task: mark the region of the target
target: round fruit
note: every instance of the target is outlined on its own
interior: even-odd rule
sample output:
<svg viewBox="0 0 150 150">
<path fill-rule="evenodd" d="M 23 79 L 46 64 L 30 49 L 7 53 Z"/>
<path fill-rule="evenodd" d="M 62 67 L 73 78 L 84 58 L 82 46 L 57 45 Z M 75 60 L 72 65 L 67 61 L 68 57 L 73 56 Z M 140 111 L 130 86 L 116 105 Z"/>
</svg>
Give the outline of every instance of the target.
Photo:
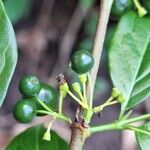
<svg viewBox="0 0 150 150">
<path fill-rule="evenodd" d="M 94 59 L 91 53 L 87 51 L 83 50 L 78 50 L 80 51 L 76 51 L 73 55 L 71 61 L 72 65 L 72 69 L 79 74 L 83 74 L 91 70 L 94 64 Z"/>
<path fill-rule="evenodd" d="M 27 123 L 31 122 L 36 114 L 36 105 L 35 101 L 34 101 L 31 99 L 22 99 L 18 101 L 15 106 L 14 109 L 13 113 L 14 117 L 18 122 L 23 123 Z"/>
<path fill-rule="evenodd" d="M 19 89 L 22 94 L 27 97 L 31 97 L 35 95 L 39 92 L 41 87 L 40 84 L 39 80 L 34 76 L 29 75 L 25 75 L 20 81 L 19 85 Z"/>
<path fill-rule="evenodd" d="M 126 12 L 132 9 L 133 4 L 133 0 L 114 0 L 111 11 L 111 14 L 112 18 L 118 19 L 119 18 Z"/>
<path fill-rule="evenodd" d="M 39 92 L 35 97 L 36 98 L 38 98 L 40 100 L 51 109 L 54 110 L 56 108 L 56 104 L 57 94 L 56 90 L 52 87 L 51 86 L 44 83 L 41 83 L 41 88 Z M 40 110 L 44 110 L 44 109 L 38 102 L 37 104 L 37 109 Z"/>
</svg>

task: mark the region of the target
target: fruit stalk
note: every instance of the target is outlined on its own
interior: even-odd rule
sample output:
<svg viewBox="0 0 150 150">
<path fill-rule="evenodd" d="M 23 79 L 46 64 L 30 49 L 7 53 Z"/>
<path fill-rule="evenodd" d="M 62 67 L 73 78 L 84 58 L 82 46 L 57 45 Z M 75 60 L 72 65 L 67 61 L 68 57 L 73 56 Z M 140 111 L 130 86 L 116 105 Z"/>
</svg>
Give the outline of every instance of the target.
<svg viewBox="0 0 150 150">
<path fill-rule="evenodd" d="M 111 8 L 113 1 L 114 0 L 101 0 L 100 4 L 101 8 L 100 11 L 99 22 L 97 26 L 97 29 L 94 43 L 93 48 L 93 54 L 95 63 L 93 68 L 91 74 L 92 79 L 91 79 L 93 83 L 93 87 L 92 90 L 90 85 L 88 85 L 88 92 L 86 93 L 93 93 L 94 89 L 95 81 L 96 79 L 99 66 L 100 58 L 103 47 L 103 45 L 105 37 L 107 26 L 111 9 Z M 84 129 L 81 133 L 81 130 L 78 128 L 73 127 L 72 132 L 70 143 L 69 149 L 72 150 L 82 150 L 83 144 L 84 146 L 85 139 L 83 135 L 84 135 Z M 93 96 L 89 96 L 91 95 L 89 94 L 87 99 L 91 98 L 89 103 L 93 103 L 90 101 L 93 101 Z"/>
</svg>

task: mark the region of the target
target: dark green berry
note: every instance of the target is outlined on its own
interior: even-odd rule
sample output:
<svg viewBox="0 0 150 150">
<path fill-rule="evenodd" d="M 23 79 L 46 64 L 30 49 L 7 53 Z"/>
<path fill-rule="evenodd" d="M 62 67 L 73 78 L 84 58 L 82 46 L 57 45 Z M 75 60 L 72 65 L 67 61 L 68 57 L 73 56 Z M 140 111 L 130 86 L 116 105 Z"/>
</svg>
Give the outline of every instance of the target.
<svg viewBox="0 0 150 150">
<path fill-rule="evenodd" d="M 34 101 L 31 99 L 22 99 L 18 101 L 15 106 L 14 109 L 13 113 L 14 117 L 18 122 L 23 123 L 27 123 L 31 122 L 36 114 L 36 105 L 35 101 Z"/>
<path fill-rule="evenodd" d="M 114 0 L 113 3 L 111 11 L 111 17 L 114 19 L 118 19 L 125 13 L 133 8 L 133 0 Z"/>
<path fill-rule="evenodd" d="M 40 100 L 52 110 L 54 110 L 56 107 L 57 101 L 56 103 L 57 97 L 57 91 L 52 87 L 51 86 L 44 83 L 41 83 L 41 88 L 39 92 L 35 97 L 36 98 L 38 98 Z M 38 102 L 37 104 L 37 109 L 40 110 L 44 110 L 44 109 Z M 39 115 L 38 113 L 37 115 Z M 41 114 L 40 115 L 41 117 Z"/>
<path fill-rule="evenodd" d="M 91 53 L 85 50 L 78 50 L 80 51 L 76 51 L 73 55 L 71 60 L 72 68 L 75 72 L 79 74 L 83 74 L 89 72 L 92 68 L 94 64 L 94 59 Z"/>
<path fill-rule="evenodd" d="M 40 85 L 39 79 L 38 81 L 37 77 L 29 75 L 27 75 L 23 76 L 23 77 L 20 81 L 19 85 L 19 89 L 22 94 L 27 97 L 32 97 L 37 94 L 40 90 L 41 86 Z"/>
</svg>

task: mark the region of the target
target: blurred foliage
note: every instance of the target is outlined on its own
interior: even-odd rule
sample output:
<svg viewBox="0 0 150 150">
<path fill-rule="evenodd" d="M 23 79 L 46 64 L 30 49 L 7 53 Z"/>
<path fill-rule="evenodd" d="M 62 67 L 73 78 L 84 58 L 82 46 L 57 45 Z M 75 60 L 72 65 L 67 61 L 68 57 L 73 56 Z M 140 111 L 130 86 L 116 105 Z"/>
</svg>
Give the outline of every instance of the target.
<svg viewBox="0 0 150 150">
<path fill-rule="evenodd" d="M 96 80 L 96 82 L 94 92 L 94 100 L 100 100 L 98 98 L 102 96 L 102 95 L 107 93 L 109 88 L 109 84 L 107 80 L 103 77 L 98 77 Z"/>
<path fill-rule="evenodd" d="M 147 10 L 150 15 L 150 0 L 141 0 L 142 4 Z"/>
<path fill-rule="evenodd" d="M 10 19 L 13 24 L 17 22 L 24 17 L 28 15 L 31 9 L 31 2 L 33 1 L 29 0 L 4 0 L 4 4 L 7 14 L 8 15 Z"/>
<path fill-rule="evenodd" d="M 96 0 L 79 0 L 79 3 L 82 8 L 86 9 L 91 7 L 92 5 L 93 7 L 93 3 L 94 4 Z"/>
</svg>

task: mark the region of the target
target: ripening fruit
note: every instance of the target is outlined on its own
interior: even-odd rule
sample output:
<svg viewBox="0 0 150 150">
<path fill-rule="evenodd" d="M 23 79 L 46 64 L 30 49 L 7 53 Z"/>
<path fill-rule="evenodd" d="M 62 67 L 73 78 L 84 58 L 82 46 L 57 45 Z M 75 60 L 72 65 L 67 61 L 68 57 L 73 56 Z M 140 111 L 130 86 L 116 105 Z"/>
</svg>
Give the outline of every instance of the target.
<svg viewBox="0 0 150 150">
<path fill-rule="evenodd" d="M 52 110 L 54 110 L 56 107 L 57 101 L 56 103 L 57 97 L 57 92 L 54 88 L 47 84 L 43 83 L 41 83 L 41 88 L 39 92 L 35 97 L 36 98 L 38 98 L 40 100 Z M 37 104 L 37 109 L 40 110 L 44 110 L 44 109 L 38 102 Z M 41 116 L 41 114 L 36 114 L 39 115 Z"/>
<path fill-rule="evenodd" d="M 78 50 L 80 51 L 76 51 L 73 55 L 71 60 L 72 68 L 75 72 L 79 74 L 83 74 L 89 72 L 92 68 L 94 64 L 94 59 L 91 53 L 85 50 Z"/>
<path fill-rule="evenodd" d="M 19 89 L 22 94 L 27 97 L 32 97 L 37 94 L 40 90 L 41 87 L 40 82 L 37 78 L 37 77 L 29 75 L 27 75 L 23 76 L 23 77 L 20 81 L 19 85 Z"/>
<path fill-rule="evenodd" d="M 36 114 L 36 102 L 31 99 L 22 99 L 20 100 L 16 103 L 16 104 L 14 108 L 13 114 L 15 119 L 19 122 L 22 123 L 27 123 L 31 122 Z"/>
</svg>

